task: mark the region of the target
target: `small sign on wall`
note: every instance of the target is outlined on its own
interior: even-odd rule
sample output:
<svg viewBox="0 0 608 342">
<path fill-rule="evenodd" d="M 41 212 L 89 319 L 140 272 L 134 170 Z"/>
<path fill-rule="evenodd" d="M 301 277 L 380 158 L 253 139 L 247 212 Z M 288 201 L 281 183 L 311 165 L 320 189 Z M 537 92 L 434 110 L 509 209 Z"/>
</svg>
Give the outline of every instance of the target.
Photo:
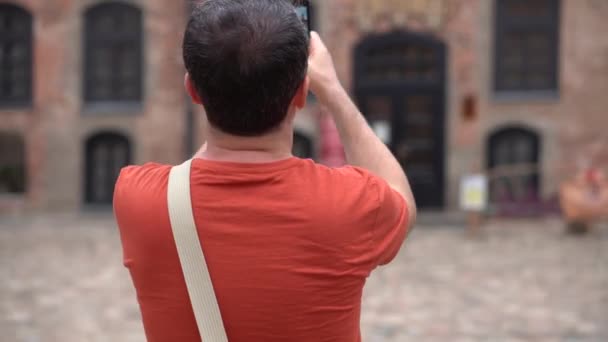
<svg viewBox="0 0 608 342">
<path fill-rule="evenodd" d="M 374 121 L 371 126 L 373 130 L 377 136 L 383 143 L 388 144 L 390 143 L 392 138 L 391 129 L 391 125 L 388 121 L 380 120 L 378 121 Z"/>
<path fill-rule="evenodd" d="M 462 210 L 473 212 L 480 212 L 486 210 L 488 202 L 488 184 L 487 177 L 482 174 L 474 174 L 472 175 L 468 175 L 462 178 L 460 189 L 460 205 Z"/>
</svg>

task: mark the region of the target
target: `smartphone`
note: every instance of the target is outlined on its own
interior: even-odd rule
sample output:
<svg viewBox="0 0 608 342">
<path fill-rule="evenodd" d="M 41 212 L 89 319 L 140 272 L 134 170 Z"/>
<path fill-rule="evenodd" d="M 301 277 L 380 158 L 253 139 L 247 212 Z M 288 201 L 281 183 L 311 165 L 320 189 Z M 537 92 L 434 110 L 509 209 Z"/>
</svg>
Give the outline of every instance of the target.
<svg viewBox="0 0 608 342">
<path fill-rule="evenodd" d="M 308 31 L 309 35 L 312 29 L 311 18 L 311 13 L 310 2 L 307 0 L 300 0 L 296 6 L 296 10 L 300 18 L 305 25 Z"/>
</svg>

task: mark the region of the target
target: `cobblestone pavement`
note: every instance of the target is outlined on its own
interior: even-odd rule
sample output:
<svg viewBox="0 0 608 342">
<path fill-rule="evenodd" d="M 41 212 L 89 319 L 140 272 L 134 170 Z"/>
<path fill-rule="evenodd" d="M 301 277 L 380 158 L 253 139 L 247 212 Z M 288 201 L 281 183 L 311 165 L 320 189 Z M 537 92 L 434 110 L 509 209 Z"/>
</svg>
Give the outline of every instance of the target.
<svg viewBox="0 0 608 342">
<path fill-rule="evenodd" d="M 364 341 L 595 341 L 608 341 L 608 227 L 601 227 L 586 237 L 566 237 L 558 220 L 493 222 L 481 238 L 470 238 L 459 228 L 417 228 L 394 263 L 377 271 L 370 279 L 365 291 L 362 324 Z M 22 219 L 0 219 L 0 342 L 144 341 L 138 310 L 127 272 L 122 266 L 118 236 L 110 216 L 98 214 L 84 217 L 51 216 Z"/>
</svg>

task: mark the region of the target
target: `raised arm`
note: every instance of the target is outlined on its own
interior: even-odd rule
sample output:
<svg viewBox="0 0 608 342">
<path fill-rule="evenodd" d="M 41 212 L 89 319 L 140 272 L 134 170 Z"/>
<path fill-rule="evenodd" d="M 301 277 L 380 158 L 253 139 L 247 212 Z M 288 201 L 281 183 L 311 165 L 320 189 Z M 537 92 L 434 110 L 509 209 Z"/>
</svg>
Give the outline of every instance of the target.
<svg viewBox="0 0 608 342">
<path fill-rule="evenodd" d="M 386 181 L 392 188 L 403 196 L 408 206 L 410 216 L 408 222 L 410 227 L 414 224 L 416 216 L 416 204 L 407 178 L 401 166 L 384 143 L 378 138 L 369 126 L 365 119 L 340 83 L 336 73 L 332 58 L 326 47 L 316 32 L 311 33 L 311 47 L 308 72 L 311 90 L 318 98 L 321 104 L 327 107 L 328 111 L 332 115 L 338 129 L 345 150 L 347 161 L 351 165 L 364 168 Z"/>
</svg>

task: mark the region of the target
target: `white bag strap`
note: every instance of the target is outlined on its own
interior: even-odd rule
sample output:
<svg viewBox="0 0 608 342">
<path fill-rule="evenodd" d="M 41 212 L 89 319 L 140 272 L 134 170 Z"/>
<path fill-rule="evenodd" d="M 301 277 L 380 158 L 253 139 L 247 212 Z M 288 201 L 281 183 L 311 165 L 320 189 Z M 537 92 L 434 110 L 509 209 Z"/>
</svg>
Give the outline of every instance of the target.
<svg viewBox="0 0 608 342">
<path fill-rule="evenodd" d="M 170 172 L 168 186 L 168 206 L 171 225 L 188 291 L 189 296 L 201 337 L 204 342 L 224 342 L 228 341 L 216 297 L 203 252 L 196 227 L 192 210 L 190 183 L 191 159 L 181 165 L 173 167 Z"/>
</svg>

